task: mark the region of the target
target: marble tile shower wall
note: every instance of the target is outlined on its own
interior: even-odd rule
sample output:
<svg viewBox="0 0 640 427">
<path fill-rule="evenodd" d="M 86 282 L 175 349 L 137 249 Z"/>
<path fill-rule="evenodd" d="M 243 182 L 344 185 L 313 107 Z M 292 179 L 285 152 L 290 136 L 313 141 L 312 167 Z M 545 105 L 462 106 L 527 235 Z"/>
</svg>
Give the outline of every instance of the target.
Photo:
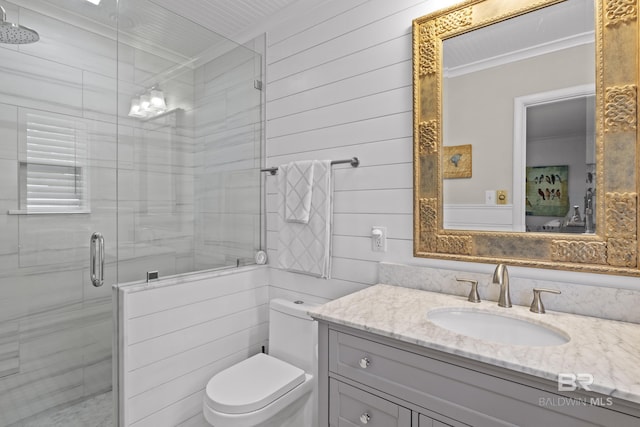
<svg viewBox="0 0 640 427">
<path fill-rule="evenodd" d="M 196 199 L 196 228 L 195 257 L 196 269 L 210 268 L 211 262 L 224 265 L 235 265 L 238 259 L 243 264 L 252 260 L 260 242 L 260 177 L 259 173 L 261 149 L 261 92 L 254 87 L 254 80 L 261 78 L 261 57 L 251 50 L 240 46 L 196 69 L 195 127 L 196 149 Z"/>
<path fill-rule="evenodd" d="M 20 23 L 38 29 L 42 40 L 34 45 L 0 46 L 0 236 L 0 426 L 10 425 L 34 414 L 111 389 L 112 314 L 110 285 L 116 282 L 116 232 L 120 239 L 119 279 L 124 282 L 141 278 L 147 270 L 160 269 L 165 276 L 193 267 L 193 202 L 194 180 L 192 119 L 193 99 L 193 70 L 188 70 L 163 82 L 163 89 L 170 94 L 168 101 L 183 108 L 183 112 L 154 125 L 131 120 L 126 117 L 132 95 L 142 90 L 154 76 L 178 63 L 116 42 L 115 32 L 108 28 L 96 28 L 96 24 L 74 25 L 8 2 L 0 1 L 10 14 L 20 17 Z M 89 151 L 90 214 L 8 215 L 7 211 L 17 209 L 19 201 L 18 165 L 20 141 L 24 139 L 25 129 L 20 117 L 29 112 L 73 119 L 85 128 Z M 104 287 L 95 289 L 90 285 L 87 265 L 89 235 L 100 230 L 106 237 L 107 263 Z M 118 189 L 122 202 L 117 206 Z"/>
<path fill-rule="evenodd" d="M 144 279 L 147 271 L 158 270 L 162 277 L 192 271 L 194 267 L 194 151 L 195 147 L 193 133 L 193 70 L 187 69 L 180 74 L 162 82 L 162 88 L 167 95 L 167 102 L 170 107 L 177 107 L 181 109 L 165 117 L 146 122 L 121 119 L 118 128 L 119 154 L 118 173 L 118 236 L 119 244 L 118 277 L 120 283 Z M 159 58 L 139 58 L 148 55 L 137 51 L 132 51 L 135 71 L 139 72 L 140 62 L 153 59 L 148 76 L 133 77 L 137 80 L 152 81 L 155 74 L 180 65 L 172 61 Z M 145 87 L 139 87 L 134 83 L 132 89 L 122 89 L 128 82 L 119 80 L 121 97 L 126 105 L 130 100 L 130 94 L 142 91 Z M 127 46 L 120 45 L 119 49 L 127 51 Z"/>
</svg>

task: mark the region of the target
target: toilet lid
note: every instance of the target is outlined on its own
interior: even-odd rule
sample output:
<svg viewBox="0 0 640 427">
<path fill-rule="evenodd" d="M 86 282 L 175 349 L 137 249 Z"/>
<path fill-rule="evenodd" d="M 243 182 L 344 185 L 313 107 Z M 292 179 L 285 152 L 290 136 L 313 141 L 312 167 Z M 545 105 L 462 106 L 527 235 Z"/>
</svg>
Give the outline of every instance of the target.
<svg viewBox="0 0 640 427">
<path fill-rule="evenodd" d="M 208 383 L 206 389 L 206 399 L 209 407 L 217 411 L 232 414 L 246 413 L 263 408 L 289 391 L 305 381 L 305 372 L 301 369 L 268 355 L 260 353 L 233 366 L 215 375 Z"/>
</svg>

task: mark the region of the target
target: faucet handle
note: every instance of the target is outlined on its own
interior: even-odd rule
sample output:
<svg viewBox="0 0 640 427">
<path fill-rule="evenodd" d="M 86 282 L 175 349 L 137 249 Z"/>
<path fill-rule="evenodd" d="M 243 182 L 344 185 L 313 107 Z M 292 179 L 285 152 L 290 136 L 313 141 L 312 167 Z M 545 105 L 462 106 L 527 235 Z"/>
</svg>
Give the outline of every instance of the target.
<svg viewBox="0 0 640 427">
<path fill-rule="evenodd" d="M 530 307 L 530 311 L 536 313 L 545 314 L 545 309 L 540 296 L 541 292 L 546 292 L 556 294 L 561 294 L 560 290 L 541 288 L 533 288 L 533 300 Z"/>
<path fill-rule="evenodd" d="M 471 289 L 468 297 L 468 301 L 471 302 L 476 303 L 480 303 L 481 301 L 477 288 L 478 281 L 477 280 L 461 278 L 456 277 L 457 282 L 463 282 L 470 283 L 471 285 Z"/>
</svg>

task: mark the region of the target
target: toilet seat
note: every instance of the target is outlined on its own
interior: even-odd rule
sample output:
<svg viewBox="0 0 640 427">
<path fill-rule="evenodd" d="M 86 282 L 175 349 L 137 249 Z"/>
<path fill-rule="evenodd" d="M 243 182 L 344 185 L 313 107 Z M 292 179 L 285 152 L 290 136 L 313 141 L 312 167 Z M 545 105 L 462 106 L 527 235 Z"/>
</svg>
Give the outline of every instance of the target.
<svg viewBox="0 0 640 427">
<path fill-rule="evenodd" d="M 211 409 L 228 414 L 239 414 L 255 411 L 266 406 L 305 381 L 305 372 L 301 369 L 268 355 L 260 353 L 233 366 L 215 375 L 207 384 L 205 401 Z"/>
</svg>

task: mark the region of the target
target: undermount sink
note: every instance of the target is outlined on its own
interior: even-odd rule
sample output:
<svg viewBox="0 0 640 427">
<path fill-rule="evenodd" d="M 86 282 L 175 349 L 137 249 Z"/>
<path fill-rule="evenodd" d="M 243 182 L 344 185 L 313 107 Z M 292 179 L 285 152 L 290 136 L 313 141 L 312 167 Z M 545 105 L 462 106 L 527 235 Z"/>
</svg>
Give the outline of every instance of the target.
<svg viewBox="0 0 640 427">
<path fill-rule="evenodd" d="M 561 332 L 546 326 L 526 320 L 494 313 L 460 308 L 431 309 L 427 314 L 428 320 L 440 327 L 456 333 L 478 339 L 493 341 L 513 345 L 536 346 L 549 346 L 560 345 L 568 342 L 570 338 Z"/>
</svg>

